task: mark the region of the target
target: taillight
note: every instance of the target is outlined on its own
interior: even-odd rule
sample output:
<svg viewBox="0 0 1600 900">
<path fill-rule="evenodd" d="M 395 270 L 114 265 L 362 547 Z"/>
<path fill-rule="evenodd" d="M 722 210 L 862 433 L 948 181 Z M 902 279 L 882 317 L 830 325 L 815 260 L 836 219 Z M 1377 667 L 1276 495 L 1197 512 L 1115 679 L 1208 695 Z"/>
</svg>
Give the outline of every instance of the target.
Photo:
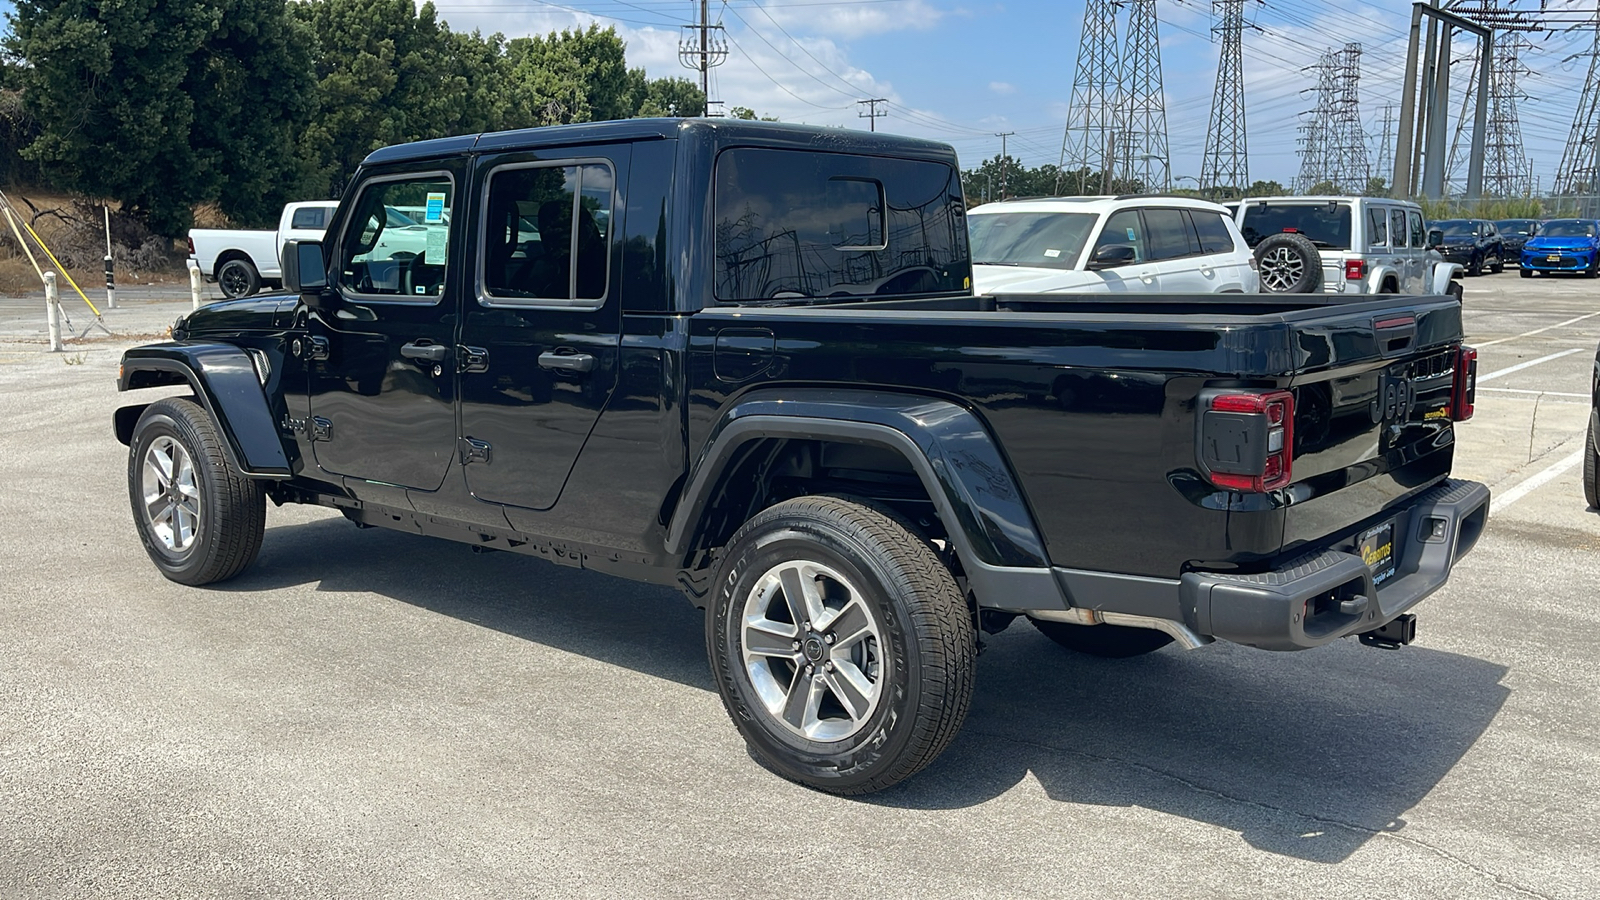
<svg viewBox="0 0 1600 900">
<path fill-rule="evenodd" d="M 1457 349 L 1452 390 L 1450 412 L 1452 421 L 1464 421 L 1471 418 L 1474 412 L 1477 370 L 1477 352 L 1475 348 L 1462 346 Z"/>
<path fill-rule="evenodd" d="M 1347 281 L 1360 281 L 1365 277 L 1366 269 L 1366 264 L 1364 260 L 1355 259 L 1345 261 L 1345 277 Z"/>
<path fill-rule="evenodd" d="M 187 240 L 188 252 L 191 256 L 195 255 L 195 248 L 194 243 L 192 237 L 188 237 Z"/>
<path fill-rule="evenodd" d="M 1293 425 L 1294 399 L 1289 391 L 1248 392 L 1235 390 L 1203 391 L 1201 398 L 1199 461 L 1213 484 L 1224 489 L 1251 492 L 1266 492 L 1285 486 L 1292 480 Z"/>
</svg>

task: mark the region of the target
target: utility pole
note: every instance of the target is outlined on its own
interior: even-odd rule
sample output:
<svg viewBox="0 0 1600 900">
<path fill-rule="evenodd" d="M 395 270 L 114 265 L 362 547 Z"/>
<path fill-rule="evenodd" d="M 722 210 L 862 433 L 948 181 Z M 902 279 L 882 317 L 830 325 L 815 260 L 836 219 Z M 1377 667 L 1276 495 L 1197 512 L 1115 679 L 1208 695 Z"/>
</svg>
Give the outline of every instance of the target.
<svg viewBox="0 0 1600 900">
<path fill-rule="evenodd" d="M 1010 136 L 1015 134 L 1015 132 L 994 133 L 1002 139 L 1002 147 L 1000 159 L 1001 165 L 1001 200 L 1007 199 L 1007 180 L 1008 158 L 1006 148 L 1006 139 Z"/>
<path fill-rule="evenodd" d="M 1245 191 L 1249 185 L 1242 54 L 1242 44 L 1244 0 L 1213 0 L 1213 10 L 1222 22 L 1212 30 L 1221 36 L 1221 51 L 1200 177 L 1202 190 L 1215 198 L 1225 191 L 1231 193 Z"/>
<path fill-rule="evenodd" d="M 1085 0 L 1083 24 L 1061 153 L 1056 193 L 1061 194 L 1061 178 L 1069 169 L 1085 179 L 1099 172 L 1103 193 L 1110 193 L 1112 180 L 1118 168 L 1115 156 L 1116 133 L 1120 126 L 1121 72 L 1116 30 L 1116 17 L 1123 0 Z"/>
<path fill-rule="evenodd" d="M 886 112 L 878 112 L 878 104 L 887 102 L 886 98 L 874 98 L 857 101 L 859 105 L 866 105 L 869 109 L 858 113 L 858 117 L 869 118 L 869 130 L 875 133 L 875 124 L 876 118 L 887 116 Z"/>
<path fill-rule="evenodd" d="M 682 26 L 679 48 L 680 63 L 686 68 L 698 71 L 700 75 L 700 84 L 706 105 L 701 114 L 709 114 L 709 108 L 712 104 L 709 91 L 709 73 L 711 68 L 721 65 L 726 60 L 728 53 L 726 40 L 723 35 L 723 26 L 709 22 L 709 0 L 700 0 L 700 19 L 698 24 Z"/>
</svg>

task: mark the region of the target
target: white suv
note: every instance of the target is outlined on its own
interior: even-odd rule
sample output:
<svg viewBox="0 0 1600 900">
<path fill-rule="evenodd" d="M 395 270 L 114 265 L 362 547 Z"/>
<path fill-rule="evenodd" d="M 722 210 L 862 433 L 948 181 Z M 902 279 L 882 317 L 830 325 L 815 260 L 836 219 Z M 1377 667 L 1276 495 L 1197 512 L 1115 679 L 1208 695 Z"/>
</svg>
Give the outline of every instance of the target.
<svg viewBox="0 0 1600 900">
<path fill-rule="evenodd" d="M 968 212 L 975 292 L 988 294 L 1080 292 L 1253 293 L 1259 288 L 1253 255 L 1224 207 L 1201 200 L 1178 197 L 1141 195 L 1113 197 L 1072 197 L 997 202 L 976 207 Z"/>
<path fill-rule="evenodd" d="M 1437 250 L 1421 207 L 1412 201 L 1376 197 L 1336 196 L 1246 198 L 1235 205 L 1238 227 L 1257 257 L 1263 293 L 1453 294 L 1459 297 L 1461 265 L 1445 261 Z"/>
</svg>

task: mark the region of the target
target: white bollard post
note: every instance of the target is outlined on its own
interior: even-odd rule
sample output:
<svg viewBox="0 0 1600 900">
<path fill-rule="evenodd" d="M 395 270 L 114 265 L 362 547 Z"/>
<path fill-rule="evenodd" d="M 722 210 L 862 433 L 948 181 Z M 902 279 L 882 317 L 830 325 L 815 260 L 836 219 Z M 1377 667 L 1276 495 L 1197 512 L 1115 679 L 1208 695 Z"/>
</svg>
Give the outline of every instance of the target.
<svg viewBox="0 0 1600 900">
<path fill-rule="evenodd" d="M 61 315 L 58 290 L 56 280 L 56 272 L 43 272 L 47 309 L 47 325 L 49 341 L 49 348 L 51 352 L 61 352 L 63 348 L 61 325 Z"/>
<path fill-rule="evenodd" d="M 197 310 L 201 307 L 203 300 L 203 281 L 201 271 L 195 261 L 190 260 L 188 266 L 190 281 L 190 286 L 193 309 Z"/>
<path fill-rule="evenodd" d="M 114 259 L 109 253 L 104 259 L 104 267 L 106 279 L 106 309 L 117 309 L 115 296 L 116 290 L 114 276 Z"/>
</svg>

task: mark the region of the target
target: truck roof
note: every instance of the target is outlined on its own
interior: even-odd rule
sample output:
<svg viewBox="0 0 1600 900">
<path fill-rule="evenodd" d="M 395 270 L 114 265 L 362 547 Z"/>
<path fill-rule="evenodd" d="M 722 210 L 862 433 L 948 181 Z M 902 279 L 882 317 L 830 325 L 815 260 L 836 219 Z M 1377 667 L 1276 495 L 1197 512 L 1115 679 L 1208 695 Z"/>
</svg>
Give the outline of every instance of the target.
<svg viewBox="0 0 1600 900">
<path fill-rule="evenodd" d="M 814 126 L 720 118 L 642 118 L 553 126 L 447 137 L 384 147 L 370 153 L 363 162 L 363 166 L 457 155 L 478 151 L 506 151 L 582 143 L 606 143 L 657 139 L 688 138 L 724 144 L 753 139 L 763 146 L 933 159 L 956 164 L 956 152 L 947 144 L 899 135 Z"/>
</svg>

